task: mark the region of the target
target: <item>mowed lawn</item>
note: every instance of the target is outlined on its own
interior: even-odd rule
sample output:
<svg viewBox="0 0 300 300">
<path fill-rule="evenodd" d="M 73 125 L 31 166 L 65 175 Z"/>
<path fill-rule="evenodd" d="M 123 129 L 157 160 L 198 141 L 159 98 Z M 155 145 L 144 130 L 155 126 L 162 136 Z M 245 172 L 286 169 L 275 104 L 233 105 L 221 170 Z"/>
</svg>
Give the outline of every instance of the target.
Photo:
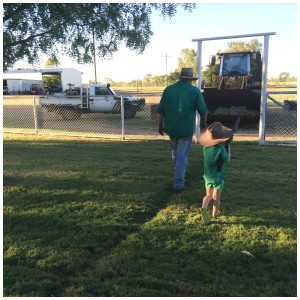
<svg viewBox="0 0 300 300">
<path fill-rule="evenodd" d="M 232 147 L 232 160 L 229 166 L 221 202 L 221 217 L 206 226 L 202 221 L 199 211 L 204 193 L 202 147 L 193 144 L 190 155 L 187 178 L 189 189 L 177 196 L 172 193 L 172 168 L 169 143 L 165 141 L 119 142 L 93 139 L 5 134 L 3 144 L 4 178 L 3 235 L 3 278 L 4 296 L 45 297 L 124 296 L 184 296 L 297 297 L 296 225 L 297 177 L 297 149 L 290 147 L 260 147 L 253 141 L 234 141 Z"/>
</svg>

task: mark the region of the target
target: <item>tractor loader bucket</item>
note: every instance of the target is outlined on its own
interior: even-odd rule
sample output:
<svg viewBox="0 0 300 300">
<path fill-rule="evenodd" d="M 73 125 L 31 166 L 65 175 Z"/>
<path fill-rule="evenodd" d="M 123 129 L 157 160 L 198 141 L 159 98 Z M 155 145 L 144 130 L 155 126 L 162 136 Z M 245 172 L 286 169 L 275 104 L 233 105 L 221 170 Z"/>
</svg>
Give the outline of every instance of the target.
<svg viewBox="0 0 300 300">
<path fill-rule="evenodd" d="M 207 120 L 208 124 L 218 121 L 224 124 L 233 124 L 237 117 L 240 117 L 240 121 L 241 125 L 246 124 L 258 124 L 260 116 L 260 100 L 261 96 L 259 90 L 239 89 L 222 89 L 222 90 L 215 88 L 204 88 L 203 96 L 208 110 L 209 111 Z"/>
</svg>

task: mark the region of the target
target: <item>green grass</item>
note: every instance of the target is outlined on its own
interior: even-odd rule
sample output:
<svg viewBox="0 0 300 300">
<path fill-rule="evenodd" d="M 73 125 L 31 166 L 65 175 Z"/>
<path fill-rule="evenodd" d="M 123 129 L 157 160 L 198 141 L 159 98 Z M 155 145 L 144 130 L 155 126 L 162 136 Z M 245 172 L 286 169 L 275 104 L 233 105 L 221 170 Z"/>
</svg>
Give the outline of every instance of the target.
<svg viewBox="0 0 300 300">
<path fill-rule="evenodd" d="M 26 297 L 39 296 L 78 296 L 224 296 L 273 297 L 297 295 L 296 240 L 296 148 L 282 148 L 258 147 L 256 142 L 235 141 L 232 146 L 232 160 L 227 173 L 221 203 L 222 216 L 208 226 L 202 222 L 199 210 L 204 193 L 204 184 L 202 178 L 202 151 L 200 145 L 193 145 L 190 154 L 188 173 L 189 190 L 177 195 L 171 193 L 172 169 L 169 144 L 165 141 L 135 142 L 121 142 L 23 135 L 5 135 L 3 145 L 4 159 L 4 206 L 3 210 L 4 232 L 3 244 L 4 296 Z M 249 251 L 254 257 L 246 255 L 240 251 Z"/>
</svg>

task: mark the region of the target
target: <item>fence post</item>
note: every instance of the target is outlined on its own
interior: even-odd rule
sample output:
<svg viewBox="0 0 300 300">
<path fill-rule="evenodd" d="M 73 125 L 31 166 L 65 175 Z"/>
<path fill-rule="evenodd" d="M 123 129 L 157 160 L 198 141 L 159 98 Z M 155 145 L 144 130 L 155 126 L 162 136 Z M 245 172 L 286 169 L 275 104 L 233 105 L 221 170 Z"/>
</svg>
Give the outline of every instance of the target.
<svg viewBox="0 0 300 300">
<path fill-rule="evenodd" d="M 36 98 L 37 97 L 33 96 L 33 107 L 34 119 L 35 133 L 38 134 L 38 120 L 36 106 Z"/>
<path fill-rule="evenodd" d="M 125 135 L 124 120 L 124 100 L 122 95 L 121 100 L 121 128 L 122 126 L 121 133 L 122 131 L 121 135 L 121 139 L 124 140 L 125 140 Z"/>
<path fill-rule="evenodd" d="M 202 73 L 202 41 L 200 40 L 201 41 L 197 41 L 198 61 L 197 59 L 198 83 L 198 87 L 201 93 Z M 196 117 L 195 132 L 195 143 L 199 143 L 200 129 L 200 121 L 201 123 L 200 115 L 197 111 L 196 113 Z"/>
<path fill-rule="evenodd" d="M 261 98 L 260 114 L 259 129 L 259 145 L 263 145 L 265 142 L 265 121 L 266 113 L 267 93 L 267 79 L 268 61 L 269 41 L 269 35 L 265 35 L 264 38 L 264 45 L 262 73 L 262 77 Z"/>
</svg>

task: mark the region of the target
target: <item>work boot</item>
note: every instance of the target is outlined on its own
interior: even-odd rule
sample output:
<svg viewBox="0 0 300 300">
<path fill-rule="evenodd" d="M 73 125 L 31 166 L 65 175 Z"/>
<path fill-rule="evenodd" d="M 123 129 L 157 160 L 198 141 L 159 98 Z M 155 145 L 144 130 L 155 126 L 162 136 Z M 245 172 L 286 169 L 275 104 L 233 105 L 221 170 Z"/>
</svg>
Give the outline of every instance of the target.
<svg viewBox="0 0 300 300">
<path fill-rule="evenodd" d="M 187 186 L 185 184 L 183 187 L 176 189 L 174 187 L 173 191 L 176 195 L 177 194 L 182 192 L 186 190 L 187 190 Z"/>
</svg>

